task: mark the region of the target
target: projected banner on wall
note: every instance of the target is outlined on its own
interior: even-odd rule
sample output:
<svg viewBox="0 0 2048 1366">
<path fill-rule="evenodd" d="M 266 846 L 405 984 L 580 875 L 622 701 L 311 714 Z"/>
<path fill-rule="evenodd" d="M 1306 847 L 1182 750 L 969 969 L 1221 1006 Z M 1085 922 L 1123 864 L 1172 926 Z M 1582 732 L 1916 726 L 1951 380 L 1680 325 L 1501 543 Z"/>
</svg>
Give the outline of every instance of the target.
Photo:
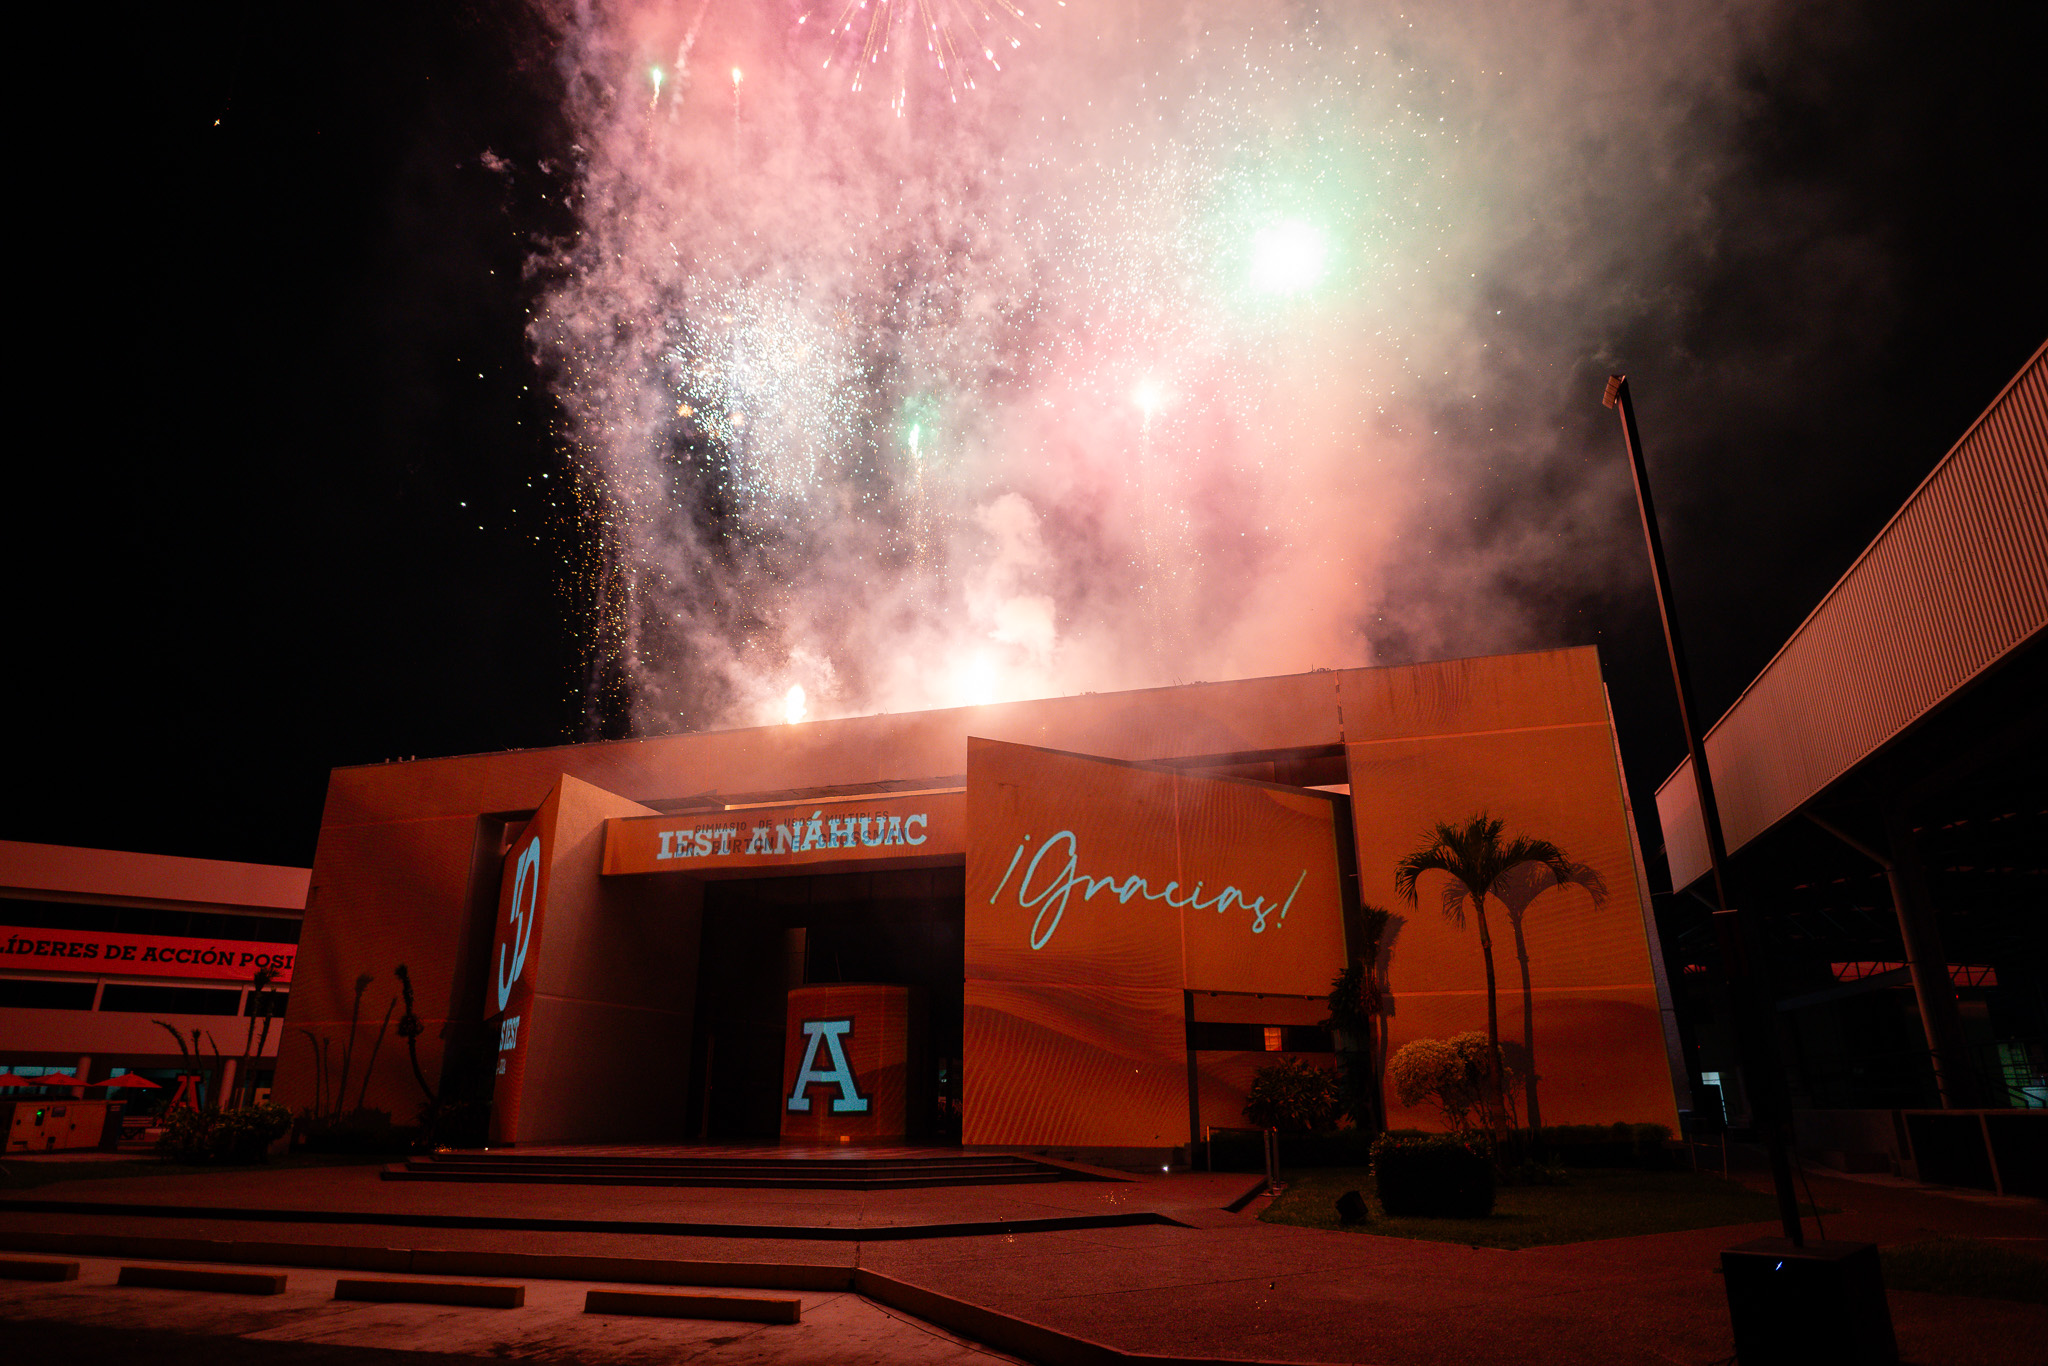
<svg viewBox="0 0 2048 1366">
<path fill-rule="evenodd" d="M 542 927 L 553 860 L 554 834 L 561 790 L 558 784 L 523 828 L 514 834 L 505 857 L 498 910 L 486 975 L 485 1015 L 496 1022 L 496 1062 L 490 1130 L 493 1144 L 513 1143 L 518 1137 L 519 1104 L 531 1042 L 531 1031 L 525 1028 L 534 996 Z"/>
<path fill-rule="evenodd" d="M 1081 1146 L 1172 1146 L 1189 1138 L 1184 989 L 1322 995 L 1346 959 L 1334 805 L 1316 793 L 1245 781 L 1204 777 L 994 741 L 970 739 L 968 758 L 963 1099 L 965 1143 L 1039 1143 Z"/>
<path fill-rule="evenodd" d="M 1362 897 L 1393 911 L 1380 958 L 1390 1076 L 1402 1075 L 1404 1049 L 1486 1035 L 1487 961 L 1469 892 L 1441 870 L 1418 875 L 1411 904 L 1394 881 L 1400 861 L 1432 843 L 1437 823 L 1465 826 L 1482 814 L 1502 823 L 1501 837 L 1549 840 L 1566 854 L 1572 877 L 1563 885 L 1540 863 L 1508 869 L 1486 890 L 1498 1025 L 1512 1077 L 1507 1099 L 1518 1121 L 1553 1125 L 1648 1121 L 1676 1125 L 1672 1080 L 1646 926 L 1647 908 L 1629 830 L 1622 775 L 1612 733 L 1603 719 L 1466 734 L 1356 741 L 1347 746 Z M 1398 1083 L 1386 1086 L 1389 1126 L 1443 1129 L 1453 1124 L 1441 1087 L 1424 1086 L 1422 1098 L 1404 1104 Z M 1424 1048 L 1411 1058 L 1418 1081 L 1432 1072 Z"/>
</svg>

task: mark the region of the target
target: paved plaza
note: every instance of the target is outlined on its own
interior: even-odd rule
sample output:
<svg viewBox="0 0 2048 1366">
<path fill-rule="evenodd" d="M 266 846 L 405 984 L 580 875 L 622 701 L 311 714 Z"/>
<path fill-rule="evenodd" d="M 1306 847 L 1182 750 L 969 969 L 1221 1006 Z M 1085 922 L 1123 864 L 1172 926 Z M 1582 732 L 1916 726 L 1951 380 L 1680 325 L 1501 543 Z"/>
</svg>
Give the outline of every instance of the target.
<svg viewBox="0 0 2048 1366">
<path fill-rule="evenodd" d="M 386 1182 L 374 1165 L 60 1182 L 0 1200 L 0 1250 L 80 1261 L 79 1279 L 53 1284 L 0 1280 L 0 1320 L 8 1337 L 78 1361 L 139 1354 L 157 1362 L 331 1366 L 495 1360 L 586 1362 L 1266 1361 L 1438 1366 L 1491 1362 L 1712 1365 L 1734 1354 L 1716 1254 L 1775 1226 L 1747 1225 L 1512 1251 L 1263 1224 L 1246 1174 L 1114 1174 L 1122 1179 L 878 1191 Z M 1947 1235 L 1977 1237 L 2048 1255 L 2048 1212 L 2040 1202 L 1820 1175 L 1811 1180 L 1831 1237 L 1891 1245 Z M 1889 1297 L 1903 1359 L 1919 1366 L 1973 1366 L 2048 1360 L 2048 1308 L 1894 1290 Z M 800 1297 L 800 1323 L 775 1325 L 622 1318 L 580 1311 L 588 1288 L 654 1285 Z M 516 1310 L 335 1301 L 336 1278 L 363 1273 L 525 1284 L 526 1304 Z M 287 1293 L 259 1298 L 114 1285 L 117 1266 L 139 1262 L 283 1270 Z"/>
</svg>

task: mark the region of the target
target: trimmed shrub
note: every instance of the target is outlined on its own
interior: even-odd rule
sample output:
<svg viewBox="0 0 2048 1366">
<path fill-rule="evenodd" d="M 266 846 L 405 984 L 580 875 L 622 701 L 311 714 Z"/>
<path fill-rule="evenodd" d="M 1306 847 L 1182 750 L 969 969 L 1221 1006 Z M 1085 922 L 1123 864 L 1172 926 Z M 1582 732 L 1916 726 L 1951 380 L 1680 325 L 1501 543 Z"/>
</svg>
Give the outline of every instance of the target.
<svg viewBox="0 0 2048 1366">
<path fill-rule="evenodd" d="M 1370 1150 L 1374 1135 L 1354 1129 L 1306 1133 L 1282 1131 L 1279 1135 L 1279 1157 L 1284 1170 L 1370 1166 Z M 1208 1159 L 1210 1170 L 1230 1172 L 1256 1172 L 1264 1170 L 1263 1135 L 1258 1130 L 1218 1129 L 1211 1132 Z"/>
<path fill-rule="evenodd" d="M 412 1148 L 418 1130 L 395 1125 L 389 1112 L 379 1109 L 361 1108 L 339 1117 L 315 1117 L 304 1111 L 299 1117 L 298 1143 L 308 1151 L 339 1154 L 401 1154 Z"/>
<path fill-rule="evenodd" d="M 488 1142 L 490 1112 L 489 1100 L 468 1099 L 423 1109 L 421 1135 L 416 1145 L 423 1150 L 442 1148 L 481 1148 Z"/>
<path fill-rule="evenodd" d="M 1242 1112 L 1255 1127 L 1299 1131 L 1316 1130 L 1333 1123 L 1342 1106 L 1335 1070 L 1293 1058 L 1284 1058 L 1257 1069 Z"/>
<path fill-rule="evenodd" d="M 1447 1039 L 1419 1038 L 1403 1046 L 1388 1063 L 1387 1079 L 1404 1106 L 1416 1107 L 1426 1103 L 1438 1110 L 1452 1130 L 1460 1133 L 1486 1128 L 1487 1099 L 1491 1092 L 1488 1036 L 1483 1031 L 1470 1031 Z M 1521 1094 L 1531 1067 L 1527 1049 L 1517 1041 L 1501 1040 L 1499 1047 L 1505 1092 L 1500 1099 L 1511 1125 L 1514 1120 L 1514 1099 Z"/>
<path fill-rule="evenodd" d="M 1383 1134 L 1372 1148 L 1375 1187 L 1382 1208 L 1388 1215 L 1476 1218 L 1491 1214 L 1495 1198 L 1495 1179 L 1490 1159 L 1467 1143 L 1450 1136 L 1404 1137 Z"/>
<path fill-rule="evenodd" d="M 257 1164 L 267 1161 L 269 1146 L 291 1128 L 291 1113 L 282 1105 L 266 1102 L 237 1109 L 211 1112 L 181 1107 L 166 1119 L 163 1134 L 158 1143 L 158 1154 L 170 1162 L 197 1165 L 215 1163 Z"/>
</svg>

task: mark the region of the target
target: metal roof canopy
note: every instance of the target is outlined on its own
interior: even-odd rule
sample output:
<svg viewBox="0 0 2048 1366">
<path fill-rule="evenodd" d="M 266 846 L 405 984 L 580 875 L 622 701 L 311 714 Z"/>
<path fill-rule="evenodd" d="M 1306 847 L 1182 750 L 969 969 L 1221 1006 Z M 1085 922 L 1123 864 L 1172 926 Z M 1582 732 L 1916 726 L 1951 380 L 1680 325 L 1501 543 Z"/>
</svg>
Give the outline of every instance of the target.
<svg viewBox="0 0 2048 1366">
<path fill-rule="evenodd" d="M 2042 346 L 1929 475 L 1705 737 L 1728 848 L 1734 853 L 1863 768 L 2048 631 L 2048 345 Z M 1659 786 L 1657 804 L 1674 888 L 1682 890 L 1709 873 L 1704 831 L 1689 759 Z"/>
</svg>

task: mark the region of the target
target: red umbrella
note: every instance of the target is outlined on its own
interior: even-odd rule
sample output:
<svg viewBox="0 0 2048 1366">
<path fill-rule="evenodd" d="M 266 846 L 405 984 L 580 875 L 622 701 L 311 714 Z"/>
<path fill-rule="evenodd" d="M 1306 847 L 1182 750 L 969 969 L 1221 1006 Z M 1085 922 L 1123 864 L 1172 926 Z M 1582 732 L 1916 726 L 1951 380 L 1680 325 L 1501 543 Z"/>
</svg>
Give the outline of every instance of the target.
<svg viewBox="0 0 2048 1366">
<path fill-rule="evenodd" d="M 130 1073 L 120 1076 L 112 1077 L 99 1081 L 88 1083 L 89 1086 L 120 1087 L 134 1087 L 152 1089 L 160 1089 L 160 1084 L 137 1074 Z"/>
<path fill-rule="evenodd" d="M 40 1077 L 25 1079 L 25 1084 L 72 1088 L 81 1087 L 85 1084 L 77 1080 L 74 1073 L 47 1073 Z"/>
<path fill-rule="evenodd" d="M 41 1084 L 40 1079 L 20 1076 L 9 1073 L 0 1073 L 0 1086 L 10 1087 L 17 1086 L 33 1086 Z"/>
</svg>

